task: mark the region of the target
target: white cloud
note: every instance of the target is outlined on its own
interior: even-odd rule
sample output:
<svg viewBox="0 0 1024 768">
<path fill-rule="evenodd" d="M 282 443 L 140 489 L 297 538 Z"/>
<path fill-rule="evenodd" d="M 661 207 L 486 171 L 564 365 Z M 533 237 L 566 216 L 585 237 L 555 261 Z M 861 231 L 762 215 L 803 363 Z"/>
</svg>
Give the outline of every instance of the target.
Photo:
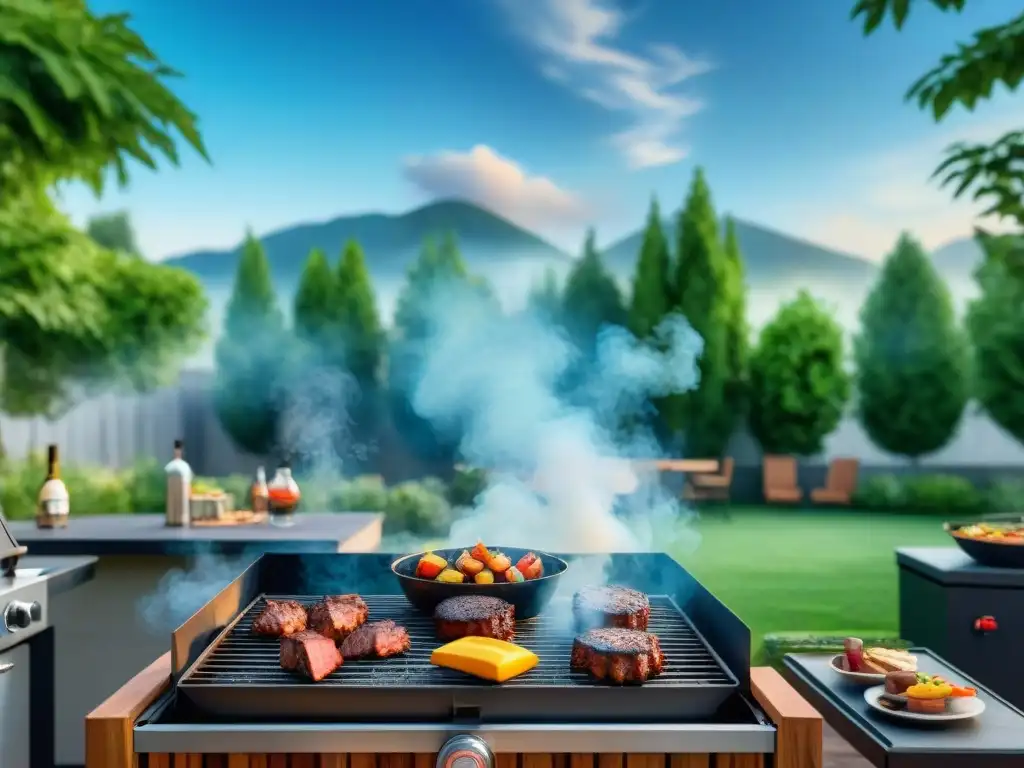
<svg viewBox="0 0 1024 768">
<path fill-rule="evenodd" d="M 528 175 L 521 166 L 484 145 L 478 145 L 465 153 L 446 151 L 431 155 L 406 158 L 403 171 L 407 179 L 429 196 L 439 198 L 456 197 L 478 203 L 492 211 L 522 225 L 540 230 L 556 230 L 580 224 L 587 217 L 587 208 L 577 196 L 559 187 L 547 177 Z"/>
<path fill-rule="evenodd" d="M 699 112 L 703 105 L 698 101 L 675 92 L 675 87 L 693 77 L 710 71 L 712 67 L 707 61 L 690 58 L 676 47 L 665 44 L 649 45 L 645 54 L 631 53 L 615 43 L 626 17 L 608 0 L 499 0 L 522 35 L 546 55 L 541 70 L 550 79 L 564 83 L 578 94 L 611 111 L 630 113 L 632 126 L 612 136 L 611 141 L 623 154 L 630 168 L 642 168 L 672 164 L 682 160 L 689 150 L 680 140 L 680 132 L 685 119 Z"/>
<path fill-rule="evenodd" d="M 1024 123 L 1024 111 L 1018 108 L 998 111 L 984 110 L 976 115 L 961 115 L 947 126 L 926 126 L 920 140 L 868 156 L 839 167 L 838 181 L 849 191 L 843 200 L 837 198 L 832 208 L 813 217 L 815 230 L 806 234 L 822 244 L 880 259 L 891 249 L 901 231 L 909 230 L 929 249 L 940 247 L 951 240 L 970 235 L 974 227 L 979 225 L 995 230 L 1004 229 L 1006 225 L 990 218 L 980 218 L 986 204 L 972 201 L 968 192 L 959 200 L 952 200 L 953 187 L 942 188 L 930 175 L 943 157 L 945 148 L 956 142 L 987 142 Z"/>
</svg>

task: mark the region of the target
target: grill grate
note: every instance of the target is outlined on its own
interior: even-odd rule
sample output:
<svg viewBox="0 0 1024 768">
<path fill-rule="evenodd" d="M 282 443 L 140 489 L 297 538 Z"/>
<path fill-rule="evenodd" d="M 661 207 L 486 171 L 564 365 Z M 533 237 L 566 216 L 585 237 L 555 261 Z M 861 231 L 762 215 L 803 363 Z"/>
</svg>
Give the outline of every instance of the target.
<svg viewBox="0 0 1024 768">
<path fill-rule="evenodd" d="M 412 647 L 406 654 L 385 660 L 347 660 L 343 667 L 318 684 L 322 686 L 477 686 L 490 684 L 462 673 L 433 666 L 429 661 L 431 652 L 441 644 L 435 637 L 432 619 L 418 612 L 402 596 L 363 596 L 369 608 L 370 622 L 390 618 L 407 628 Z M 251 625 L 266 604 L 262 596 L 243 616 L 216 648 L 186 679 L 192 685 L 284 685 L 305 682 L 279 667 L 279 640 L 251 635 Z M 651 613 L 648 630 L 658 635 L 665 658 L 664 672 L 646 686 L 682 686 L 732 683 L 731 678 L 713 656 L 685 617 L 667 597 L 651 597 Z M 573 638 L 564 634 L 559 623 L 543 616 L 517 623 L 515 643 L 536 653 L 541 661 L 532 671 L 504 684 L 534 686 L 607 685 L 592 680 L 586 673 L 572 671 L 567 667 Z M 290 599 L 312 606 L 316 599 L 292 596 L 268 596 L 276 600 Z"/>
</svg>

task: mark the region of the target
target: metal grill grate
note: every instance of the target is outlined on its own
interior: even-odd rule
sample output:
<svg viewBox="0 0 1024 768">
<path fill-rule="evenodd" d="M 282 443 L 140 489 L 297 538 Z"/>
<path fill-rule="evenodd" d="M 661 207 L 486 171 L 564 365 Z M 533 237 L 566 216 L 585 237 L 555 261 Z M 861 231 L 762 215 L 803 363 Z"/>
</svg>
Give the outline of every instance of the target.
<svg viewBox="0 0 1024 768">
<path fill-rule="evenodd" d="M 441 644 L 435 637 L 432 619 L 415 610 L 401 596 L 363 596 L 369 608 L 370 620 L 392 619 L 408 629 L 412 647 L 406 654 L 383 660 L 347 660 L 342 668 L 320 682 L 317 686 L 473 687 L 490 684 L 459 672 L 431 666 L 430 653 Z M 251 625 L 266 604 L 262 596 L 220 643 L 182 682 L 194 685 L 287 685 L 305 682 L 279 667 L 279 640 L 251 635 Z M 645 686 L 678 686 L 730 684 L 732 680 L 684 616 L 667 597 L 652 597 L 648 631 L 658 635 L 665 658 L 664 672 Z M 593 680 L 585 673 L 570 671 L 568 664 L 572 640 L 553 619 L 541 617 L 517 623 L 515 643 L 536 653 L 541 661 L 531 672 L 507 682 L 504 686 L 572 686 L 607 685 Z M 268 596 L 276 600 L 291 599 L 311 606 L 318 599 L 292 596 Z"/>
</svg>

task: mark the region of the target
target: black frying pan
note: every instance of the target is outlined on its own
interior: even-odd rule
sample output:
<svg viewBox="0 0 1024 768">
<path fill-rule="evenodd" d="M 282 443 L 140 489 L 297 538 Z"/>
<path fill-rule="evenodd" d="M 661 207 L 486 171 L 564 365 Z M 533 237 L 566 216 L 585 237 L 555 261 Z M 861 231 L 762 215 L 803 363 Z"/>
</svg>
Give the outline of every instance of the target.
<svg viewBox="0 0 1024 768">
<path fill-rule="evenodd" d="M 494 547 L 508 556 L 514 565 L 522 556 L 532 551 L 542 560 L 544 574 L 541 578 L 515 583 L 476 584 L 472 583 L 444 583 L 415 576 L 416 567 L 425 551 L 404 556 L 392 562 L 392 568 L 407 599 L 420 611 L 431 614 L 438 603 L 448 598 L 463 595 L 486 595 L 500 598 L 515 606 L 515 618 L 519 620 L 535 617 L 544 609 L 554 594 L 559 576 L 568 568 L 568 563 L 560 558 L 540 551 L 509 547 Z M 447 560 L 450 567 L 454 567 L 457 557 L 467 548 L 430 550 L 435 554 Z"/>
<path fill-rule="evenodd" d="M 981 523 L 1010 527 L 1024 524 L 1024 516 L 1013 515 L 1007 516 L 990 517 L 984 520 L 958 523 L 950 522 L 944 524 L 945 529 L 961 549 L 978 563 L 992 567 L 1024 569 L 1024 544 L 1002 543 L 995 541 L 974 539 L 969 537 L 957 535 L 959 529 Z"/>
</svg>

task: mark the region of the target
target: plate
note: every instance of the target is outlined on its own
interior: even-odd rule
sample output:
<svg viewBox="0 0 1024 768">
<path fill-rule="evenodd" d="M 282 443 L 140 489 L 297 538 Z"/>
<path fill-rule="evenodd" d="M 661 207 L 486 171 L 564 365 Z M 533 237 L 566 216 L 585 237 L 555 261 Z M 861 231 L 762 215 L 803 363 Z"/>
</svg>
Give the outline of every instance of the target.
<svg viewBox="0 0 1024 768">
<path fill-rule="evenodd" d="M 870 707 L 875 710 L 898 719 L 922 722 L 936 722 L 957 721 L 975 718 L 985 710 L 985 702 L 976 696 L 968 699 L 961 699 L 958 705 L 960 707 L 959 711 L 950 711 L 940 714 L 928 714 L 889 709 L 879 704 L 879 697 L 885 692 L 884 684 L 867 689 L 864 693 L 864 698 Z"/>
<path fill-rule="evenodd" d="M 831 659 L 830 665 L 833 671 L 849 682 L 860 685 L 875 686 L 885 681 L 885 674 L 854 672 L 849 671 L 845 654 L 838 654 Z"/>
</svg>

